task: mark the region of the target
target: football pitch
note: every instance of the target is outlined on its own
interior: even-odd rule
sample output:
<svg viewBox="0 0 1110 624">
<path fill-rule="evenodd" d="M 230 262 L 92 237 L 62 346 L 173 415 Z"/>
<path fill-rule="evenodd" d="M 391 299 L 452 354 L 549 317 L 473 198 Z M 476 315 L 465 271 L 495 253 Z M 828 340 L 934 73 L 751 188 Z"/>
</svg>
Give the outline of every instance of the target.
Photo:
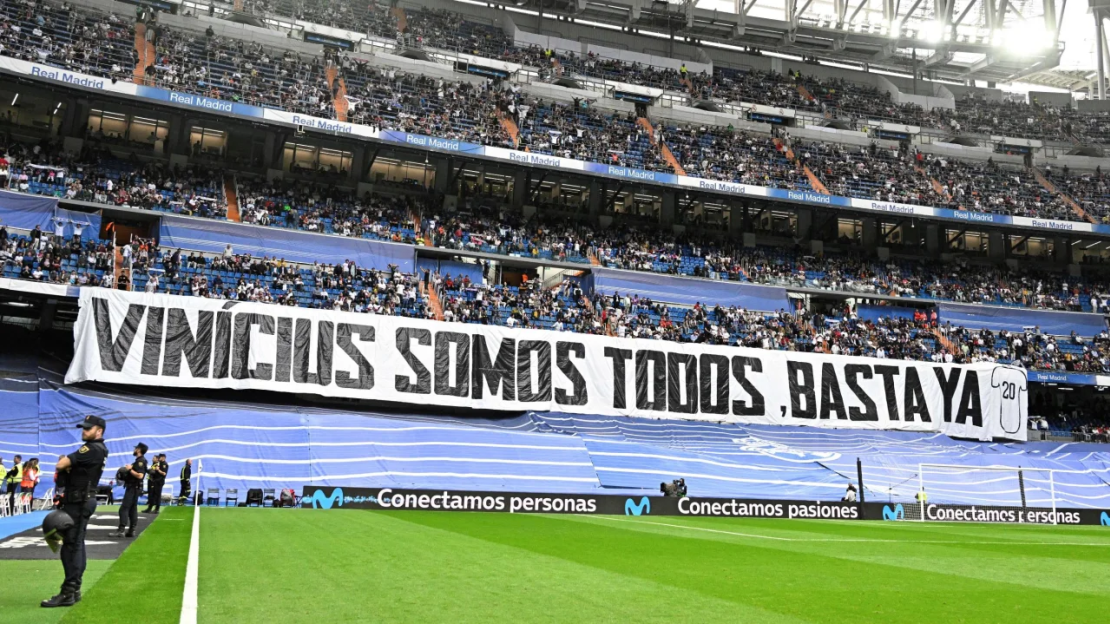
<svg viewBox="0 0 1110 624">
<path fill-rule="evenodd" d="M 931 623 L 1107 622 L 1110 617 L 1110 528 L 893 522 L 547 515 L 399 511 L 203 508 L 200 513 L 197 622 L 258 622 L 576 622 Z M 68 610 L 40 610 L 38 601 L 55 593 L 62 576 L 58 561 L 0 561 L 0 578 L 19 581 L 0 594 L 0 623 L 179 622 L 193 517 L 193 508 L 168 508 L 116 561 L 91 561 L 82 603 Z"/>
</svg>

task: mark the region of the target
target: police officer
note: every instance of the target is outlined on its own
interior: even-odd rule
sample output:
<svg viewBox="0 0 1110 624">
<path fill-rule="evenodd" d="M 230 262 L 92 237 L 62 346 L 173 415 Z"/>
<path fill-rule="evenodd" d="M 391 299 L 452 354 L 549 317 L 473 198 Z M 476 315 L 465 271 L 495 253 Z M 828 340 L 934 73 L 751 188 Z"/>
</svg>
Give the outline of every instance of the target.
<svg viewBox="0 0 1110 624">
<path fill-rule="evenodd" d="M 184 505 L 190 496 L 191 490 L 191 480 L 192 468 L 191 459 L 186 459 L 179 476 L 180 486 L 180 503 L 178 504 Z"/>
<path fill-rule="evenodd" d="M 165 453 L 156 455 L 154 462 L 151 462 L 148 474 L 148 504 L 143 513 L 151 513 L 153 508 L 154 513 L 160 512 L 160 507 L 162 496 L 162 492 L 169 468 Z"/>
<path fill-rule="evenodd" d="M 96 508 L 96 489 L 105 465 L 108 454 L 103 438 L 106 423 L 101 417 L 89 415 L 77 426 L 83 430 L 81 436 L 84 443 L 77 451 L 61 458 L 57 461 L 56 487 L 60 494 L 59 508 L 73 519 L 73 525 L 63 533 L 60 555 L 64 571 L 64 580 L 59 594 L 41 603 L 43 608 L 72 606 L 81 599 L 81 584 L 86 565 L 85 538 L 88 523 Z"/>
<path fill-rule="evenodd" d="M 19 492 L 22 479 L 23 464 L 21 455 L 14 455 L 13 466 L 5 475 L 4 480 L 9 500 L 9 508 L 14 514 L 15 504 L 15 495 Z"/>
<path fill-rule="evenodd" d="M 133 454 L 135 458 L 132 463 L 124 466 L 127 471 L 125 483 L 125 491 L 119 512 L 119 524 L 116 532 L 110 533 L 109 537 L 134 537 L 134 531 L 137 525 L 138 515 L 138 499 L 141 494 L 144 479 L 148 471 L 148 460 L 144 457 L 149 448 L 143 443 L 138 443 L 134 449 Z"/>
</svg>

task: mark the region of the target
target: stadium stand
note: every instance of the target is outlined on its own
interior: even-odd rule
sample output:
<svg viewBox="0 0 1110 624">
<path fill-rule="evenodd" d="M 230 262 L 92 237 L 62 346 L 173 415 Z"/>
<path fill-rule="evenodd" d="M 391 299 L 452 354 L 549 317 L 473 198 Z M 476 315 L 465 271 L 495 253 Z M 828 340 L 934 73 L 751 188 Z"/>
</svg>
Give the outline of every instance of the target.
<svg viewBox="0 0 1110 624">
<path fill-rule="evenodd" d="M 58 144 L 43 142 L 32 146 L 16 143 L 8 146 L 4 157 L 8 164 L 8 188 L 22 192 L 101 204 L 139 207 L 157 211 L 219 219 L 226 218 L 227 207 L 222 183 L 217 173 L 197 166 L 171 167 L 160 161 L 144 163 L 116 158 L 99 136 L 90 136 L 90 140 L 79 155 L 66 155 Z"/>
<path fill-rule="evenodd" d="M 688 209 L 671 222 L 646 209 L 652 188 L 618 189 L 608 206 L 585 211 L 558 192 L 493 188 L 484 178 L 534 181 L 493 166 L 471 179 L 447 162 L 448 183 L 395 174 L 375 178 L 370 163 L 252 163 L 199 143 L 186 149 L 137 148 L 132 136 L 84 127 L 72 136 L 20 127 L 9 117 L 0 167 L 8 190 L 111 216 L 156 212 L 149 236 L 123 237 L 99 226 L 83 238 L 0 222 L 2 277 L 22 285 L 97 286 L 190 297 L 594 335 L 946 364 L 1011 363 L 1033 373 L 1097 376 L 1110 374 L 1109 285 L 1095 258 L 1076 272 L 1063 257 L 1064 238 L 1037 257 L 959 255 L 912 247 L 883 254 L 848 236 L 826 236 L 823 246 L 801 244 L 814 231 L 765 229 L 742 239 Z M 1045 167 L 1004 153 L 960 158 L 918 143 L 791 135 L 789 126 L 764 131 L 737 115 L 737 126 L 686 121 L 671 114 L 580 96 L 560 98 L 499 81 L 403 66 L 329 49 L 321 53 L 122 17 L 48 1 L 4 4 L 0 54 L 106 78 L 314 117 L 588 162 L 819 195 L 1088 224 L 1110 223 L 1103 171 Z M 530 413 L 487 421 L 432 417 L 424 415 L 349 417 L 358 446 L 349 455 L 317 449 L 215 471 L 216 486 L 227 489 L 309 478 L 277 460 L 366 462 L 357 453 L 380 456 L 374 445 L 464 443 L 456 460 L 475 467 L 462 475 L 429 451 L 378 467 L 386 482 L 399 486 L 503 490 L 652 492 L 662 474 L 687 477 L 700 493 L 774 499 L 789 482 L 791 496 L 825 500 L 840 494 L 854 467 L 846 455 L 858 453 L 877 470 L 873 494 L 911 501 L 912 485 L 894 485 L 924 458 L 1091 470 L 1095 459 L 1044 445 L 993 449 L 944 437 L 867 432 L 819 432 L 768 427 Z M 322 2 L 259 1 L 242 5 L 255 15 L 292 17 L 399 42 L 393 50 L 450 50 L 528 66 L 542 86 L 562 78 L 624 83 L 684 94 L 682 104 L 716 103 L 733 112 L 750 103 L 804 111 L 853 124 L 879 120 L 938 128 L 949 138 L 972 134 L 1097 143 L 1110 137 L 1105 115 L 964 96 L 951 111 L 896 103 L 886 91 L 846 80 L 715 66 L 711 72 L 694 72 L 517 44 L 503 30 L 456 13 L 327 0 Z M 1030 430 L 1082 443 L 1107 441 L 1106 419 L 1095 406 L 1066 408 L 1043 401 L 1032 409 Z M 189 435 L 211 425 L 186 400 L 150 402 L 173 424 L 150 436 Z M 1093 476 L 1058 483 L 1063 501 L 1078 506 L 1106 506 Z M 637 272 L 651 292 L 596 284 L 606 270 Z M 42 408 L 45 415 L 87 398 L 83 389 L 57 386 Z M 400 267 L 384 254 L 349 255 L 347 245 L 391 244 L 409 263 Z M 229 425 L 254 428 L 263 410 L 229 402 Z M 995 504 L 990 491 L 969 488 L 951 499 L 966 504 Z M 96 409 L 132 415 L 123 395 L 96 398 Z M 280 440 L 329 442 L 310 424 Z M 315 141 L 290 130 L 258 151 L 280 152 L 282 141 Z M 294 422 L 304 411 L 267 409 L 270 423 Z M 347 416 L 320 409 L 313 422 L 345 425 Z M 221 444 L 196 434 L 200 453 L 224 454 Z M 275 441 L 253 430 L 227 444 Z M 426 461 L 428 477 L 414 476 L 402 464 Z M 633 195 L 632 207 L 613 208 L 621 192 Z M 722 295 L 718 285 L 763 289 Z M 511 476 L 500 464 L 532 461 Z M 359 483 L 358 468 L 333 482 Z M 250 248 L 228 237 L 249 230 Z M 544 277 L 543 265 L 558 266 L 556 278 Z M 387 151 L 392 164 L 412 156 Z"/>
<path fill-rule="evenodd" d="M 76 240 L 72 238 L 63 241 L 49 240 L 52 235 L 33 231 L 25 235 L 12 235 L 5 229 L 0 229 L 0 260 L 3 264 L 1 276 L 5 277 L 79 286 L 100 286 L 111 287 L 114 278 L 112 246 L 109 241 L 94 239 Z"/>
<path fill-rule="evenodd" d="M 571 107 L 511 92 L 491 89 L 490 83 L 453 82 L 375 67 L 362 60 L 330 53 L 305 59 L 293 52 L 267 49 L 260 44 L 215 36 L 204 37 L 158 26 L 156 41 L 158 59 L 150 67 L 148 79 L 169 89 L 336 119 L 335 104 L 339 81 L 326 79 L 331 66 L 346 90 L 345 118 L 351 122 L 497 146 L 508 146 L 593 161 L 660 171 L 673 170 L 636 122 L 590 108 Z M 808 143 L 796 150 L 800 163 L 768 161 L 759 155 L 781 150 L 758 138 L 726 128 L 668 129 L 660 136 L 688 175 L 784 188 L 809 188 L 800 171 L 809 164 L 824 187 L 836 194 L 867 199 L 938 205 L 1013 215 L 1084 221 L 1069 205 L 1022 170 L 911 154 L 872 146 L 866 149 Z M 14 56 L 111 77 L 115 66 L 127 67 L 127 63 L 83 65 L 72 60 L 85 54 L 82 37 L 92 37 L 93 27 L 80 26 L 76 39 L 69 33 L 69 14 L 45 2 L 41 18 L 56 34 L 42 42 L 35 17 L 17 29 L 9 28 L 7 48 Z M 464 42 L 490 54 L 509 45 L 503 36 L 454 16 L 430 10 L 427 28 L 435 32 L 433 41 Z M 778 91 L 766 81 L 805 81 L 798 72 L 776 77 L 733 74 L 723 82 L 734 86 L 733 102 L 764 99 L 759 103 L 786 106 L 796 103 L 766 96 L 780 91 L 801 98 L 796 86 L 779 83 Z M 806 104 L 852 108 L 860 103 L 884 99 L 867 87 L 808 82 Z M 647 84 L 656 81 L 654 70 L 605 62 L 600 65 L 628 69 L 620 78 L 633 82 L 645 72 Z M 396 28 L 385 8 L 372 5 L 365 13 L 379 16 L 366 23 L 367 28 Z M 1105 203 L 1085 192 L 1083 210 L 1099 219 L 1107 216 Z M 519 142 L 510 137 L 498 119 L 506 113 L 520 130 Z M 58 59 L 40 54 L 45 43 L 64 52 Z M 121 28 L 122 19 L 109 16 L 108 25 Z M 108 35 L 109 42 L 126 37 L 121 33 Z M 85 21 L 103 24 L 93 13 Z M 417 28 L 419 18 L 408 21 L 409 28 Z M 1020 117 L 1011 111 L 1006 120 Z"/>
<path fill-rule="evenodd" d="M 442 222 L 431 209 L 435 194 L 375 194 L 361 200 L 341 188 L 294 183 L 282 184 L 244 178 L 239 181 L 239 200 L 243 222 L 347 236 L 409 243 L 424 242 L 444 248 L 584 263 L 592 251 L 604 266 L 618 268 L 761 283 L 964 302 L 977 302 L 1079 311 L 1100 310 L 1108 303 L 1106 283 L 1042 272 L 979 265 L 976 272 L 960 271 L 937 261 L 881 261 L 861 255 L 807 254 L 780 248 L 745 248 L 719 244 L 713 236 L 675 238 L 659 228 L 631 228 L 619 236 L 564 219 L 524 218 L 521 213 L 504 211 L 495 197 L 477 195 L 465 199 L 459 213 Z M 157 162 L 141 166 L 116 159 L 106 148 L 90 147 L 71 159 L 49 144 L 32 146 L 16 143 L 7 148 L 11 188 L 29 193 L 122 206 L 140 207 L 174 213 L 219 218 L 227 211 L 221 181 L 215 172 L 192 168 L 168 170 Z"/>
<path fill-rule="evenodd" d="M 183 256 L 179 249 L 172 252 L 159 252 L 152 266 L 162 268 L 147 274 L 137 274 L 134 279 L 134 289 L 180 295 L 331 309 L 352 312 L 431 318 L 430 311 L 418 291 L 415 276 L 392 271 L 388 272 L 362 269 L 347 262 L 336 265 L 319 265 L 305 266 L 267 257 L 260 258 L 229 253 L 217 256 L 192 253 Z"/>
<path fill-rule="evenodd" d="M 601 295 L 584 291 L 579 281 L 567 279 L 555 289 L 478 284 L 467 275 L 436 272 L 425 279 L 442 299 L 442 320 L 678 341 L 796 351 L 955 363 L 980 362 L 1018 363 L 1032 370 L 1110 373 L 1110 337 L 1103 322 L 1101 331 L 1056 335 L 1036 329 L 1012 329 L 1029 321 L 1019 318 L 1013 323 L 977 322 L 975 315 L 954 326 L 942 315 L 917 311 L 907 318 L 882 315 L 863 318 L 856 309 L 830 315 L 807 312 L 761 313 L 707 302 L 689 307 L 668 305 L 634 295 Z M 438 317 L 418 289 L 418 275 L 363 269 L 348 261 L 333 265 L 301 266 L 281 259 L 234 254 L 230 245 L 220 256 L 160 250 L 153 241 L 136 240 L 126 255 L 134 267 L 131 279 L 134 290 L 422 318 Z M 0 236 L 4 277 L 73 285 L 111 285 L 111 257 L 107 241 L 61 242 L 50 240 L 47 234 L 12 236 L 5 227 Z"/>
<path fill-rule="evenodd" d="M 700 101 L 749 102 L 778 107 L 816 111 L 849 120 L 879 120 L 944 129 L 957 134 L 966 133 L 1047 139 L 1076 139 L 1088 142 L 1104 142 L 1110 135 L 1106 113 L 1081 113 L 1044 104 L 1012 100 L 994 101 L 970 95 L 957 99 L 955 109 L 924 109 L 914 104 L 895 104 L 888 93 L 872 86 L 841 79 L 822 79 L 793 69 L 784 74 L 716 66 L 712 74 L 698 73 L 683 75 L 678 71 L 601 57 L 593 53 L 582 55 L 563 50 L 545 50 L 536 46 L 518 46 L 501 30 L 452 11 L 422 7 L 401 11 L 407 21 L 402 27 L 392 9 L 376 2 L 354 8 L 336 0 L 312 3 L 258 3 L 252 10 L 261 15 L 271 14 L 302 19 L 309 22 L 370 33 L 388 40 L 397 40 L 399 33 L 408 37 L 409 46 L 436 48 L 520 63 L 540 69 L 542 76 L 578 76 L 688 92 Z"/>
<path fill-rule="evenodd" d="M 512 103 L 467 82 L 451 83 L 373 67 L 360 60 L 327 56 L 307 59 L 276 50 L 267 50 L 258 44 L 216 37 L 201 37 L 159 27 L 158 42 L 159 57 L 151 69 L 156 83 L 176 90 L 334 118 L 334 89 L 325 78 L 325 68 L 337 62 L 351 102 L 358 103 L 346 113 L 350 121 L 496 145 L 512 144 L 496 120 L 496 109 L 523 108 L 533 114 L 522 146 L 549 154 L 555 151 L 598 162 L 616 162 L 657 170 L 666 166 L 643 137 L 637 138 L 635 124 L 601 117 L 592 109 L 569 116 L 559 112 L 561 106 L 525 99 Z M 847 195 L 872 198 L 882 186 L 869 170 L 890 171 L 890 177 L 927 194 L 929 185 L 906 163 L 891 162 L 884 151 L 872 149 L 860 161 L 879 161 L 856 167 L 854 185 L 837 181 L 836 188 Z M 976 196 L 975 208 L 989 210 L 1007 197 L 1006 176 L 980 176 L 978 187 L 966 192 Z M 34 38 L 35 29 L 29 20 L 27 29 L 11 30 L 10 50 L 17 55 L 50 63 L 53 57 L 40 58 L 33 50 L 42 50 Z M 1015 214 L 1073 218 L 1031 192 L 1021 209 L 995 210 Z M 604 125 L 626 149 L 602 149 L 574 143 L 574 138 L 605 139 L 594 131 Z M 773 93 L 760 77 L 736 96 L 735 101 L 751 101 L 748 95 Z M 111 67 L 74 65 L 63 57 L 59 66 L 110 76 Z M 826 87 L 810 86 L 809 93 L 852 93 L 852 89 L 840 83 Z M 49 13 L 51 26 L 62 33 L 69 23 L 61 13 Z M 880 98 L 859 85 L 860 92 L 846 99 L 871 102 Z M 688 153 L 682 167 L 706 160 Z M 715 135 L 718 150 L 735 141 Z M 571 149 L 556 150 L 553 140 L 557 138 L 564 144 L 571 142 Z M 961 191 L 951 184 L 951 194 L 962 200 Z M 759 103 L 775 105 L 791 104 L 773 99 Z M 634 67 L 624 79 L 633 80 L 638 73 Z M 437 33 L 436 41 L 452 40 Z M 861 172 L 873 179 L 859 181 Z M 447 18 L 441 17 L 437 23 L 443 28 Z M 798 95 L 798 90 L 792 87 L 784 91 Z M 994 189 L 982 180 L 991 177 Z M 751 140 L 741 135 L 741 144 Z M 907 192 L 895 191 L 894 198 Z M 464 19 L 451 24 L 467 24 Z M 705 146 L 705 136 L 697 142 Z"/>
</svg>

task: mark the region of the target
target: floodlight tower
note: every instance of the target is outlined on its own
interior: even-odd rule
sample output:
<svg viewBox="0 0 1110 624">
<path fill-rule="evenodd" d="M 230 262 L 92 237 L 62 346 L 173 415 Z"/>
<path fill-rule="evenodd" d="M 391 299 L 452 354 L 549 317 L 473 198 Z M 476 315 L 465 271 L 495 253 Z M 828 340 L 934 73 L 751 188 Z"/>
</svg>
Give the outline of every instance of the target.
<svg viewBox="0 0 1110 624">
<path fill-rule="evenodd" d="M 1096 34 L 1097 74 L 1098 85 L 1097 92 L 1097 99 L 1101 100 L 1105 99 L 1106 81 L 1107 44 L 1104 27 L 1105 21 L 1110 14 L 1110 0 L 1088 0 L 1090 10 L 1094 18 Z"/>
</svg>

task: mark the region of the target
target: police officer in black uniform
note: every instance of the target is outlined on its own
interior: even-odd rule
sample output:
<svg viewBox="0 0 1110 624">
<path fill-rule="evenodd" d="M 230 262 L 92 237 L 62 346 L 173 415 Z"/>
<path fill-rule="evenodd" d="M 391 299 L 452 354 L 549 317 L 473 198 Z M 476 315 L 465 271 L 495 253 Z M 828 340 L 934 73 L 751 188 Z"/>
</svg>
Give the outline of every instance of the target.
<svg viewBox="0 0 1110 624">
<path fill-rule="evenodd" d="M 143 481 L 148 470 L 148 463 L 145 457 L 148 447 L 143 443 L 138 443 L 133 452 L 135 459 L 131 464 L 123 466 L 127 471 L 125 483 L 125 491 L 119 512 L 119 525 L 116 532 L 110 533 L 109 537 L 134 537 L 134 531 L 138 523 L 138 499 L 142 492 Z"/>
<path fill-rule="evenodd" d="M 74 520 L 73 526 L 62 534 L 63 542 L 60 552 L 65 577 L 59 594 L 41 603 L 42 607 L 70 607 L 81 599 L 80 589 L 86 565 L 85 538 L 88 523 L 96 508 L 96 489 L 109 454 L 102 438 L 107 424 L 101 417 L 89 415 L 77 426 L 83 429 L 81 436 L 84 443 L 77 451 L 61 458 L 57 463 L 57 478 L 56 487 L 60 494 L 59 508 Z"/>
<path fill-rule="evenodd" d="M 191 459 L 186 459 L 185 463 L 180 472 L 179 478 L 180 482 L 180 504 L 183 505 L 189 500 L 191 492 L 191 478 L 192 468 Z"/>
<path fill-rule="evenodd" d="M 162 493 L 169 467 L 165 454 L 158 454 L 150 465 L 148 475 L 148 503 L 144 513 L 159 513 L 162 499 Z"/>
</svg>

